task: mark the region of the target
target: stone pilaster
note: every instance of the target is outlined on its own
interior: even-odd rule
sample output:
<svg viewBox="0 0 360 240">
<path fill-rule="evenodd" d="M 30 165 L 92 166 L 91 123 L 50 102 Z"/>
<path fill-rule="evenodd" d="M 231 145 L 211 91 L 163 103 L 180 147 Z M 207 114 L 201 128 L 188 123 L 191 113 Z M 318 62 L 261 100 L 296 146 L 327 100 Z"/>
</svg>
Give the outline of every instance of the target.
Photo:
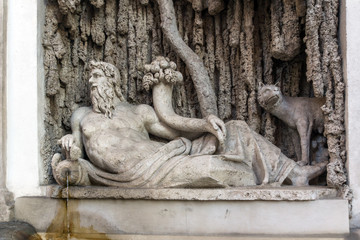
<svg viewBox="0 0 360 240">
<path fill-rule="evenodd" d="M 13 194 L 10 192 L 5 188 L 1 189 L 0 190 L 0 222 L 4 221 L 8 221 L 13 219 L 14 217 L 13 211 L 14 209 L 14 203 Z"/>
<path fill-rule="evenodd" d="M 9 192 L 6 187 L 6 34 L 7 4 L 7 0 L 0 0 L 0 221 L 10 221 L 13 217 L 13 208 L 14 202 L 12 193 Z"/>
<path fill-rule="evenodd" d="M 360 83 L 359 79 L 360 71 L 359 67 L 360 63 L 360 47 L 359 42 L 360 34 L 358 14 L 360 10 L 360 2 L 358 1 L 346 0 L 348 1 L 341 1 L 340 24 L 340 35 L 341 49 L 343 60 L 344 77 L 346 82 L 346 117 L 347 166 L 349 178 L 349 184 L 353 194 L 351 213 L 350 226 L 352 228 L 360 228 L 360 160 L 359 162 L 360 152 L 359 148 L 360 140 L 359 136 L 360 132 L 360 126 L 359 122 L 360 112 L 359 104 L 360 100 Z"/>
</svg>

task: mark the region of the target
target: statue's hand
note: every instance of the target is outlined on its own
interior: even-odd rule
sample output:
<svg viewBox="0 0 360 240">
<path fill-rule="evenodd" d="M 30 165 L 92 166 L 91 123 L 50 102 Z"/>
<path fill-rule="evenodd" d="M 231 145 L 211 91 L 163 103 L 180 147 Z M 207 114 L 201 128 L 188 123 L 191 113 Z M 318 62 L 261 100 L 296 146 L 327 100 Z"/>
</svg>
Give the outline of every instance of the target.
<svg viewBox="0 0 360 240">
<path fill-rule="evenodd" d="M 226 137 L 226 130 L 225 123 L 215 115 L 209 115 L 206 119 L 209 125 L 208 126 L 208 131 L 214 135 L 216 136 L 216 137 L 219 141 L 220 145 L 223 145 Z"/>
<path fill-rule="evenodd" d="M 75 141 L 74 136 L 72 134 L 68 134 L 64 136 L 58 141 L 59 146 L 60 144 L 62 148 L 62 149 L 68 152 L 69 152 L 71 148 Z"/>
<path fill-rule="evenodd" d="M 75 139 L 73 135 L 71 134 L 70 134 L 63 136 L 58 142 L 59 146 L 60 144 L 62 148 L 65 153 L 67 161 L 68 160 L 70 160 L 75 161 L 82 156 L 82 152 L 80 148 L 73 143 L 75 143 Z"/>
</svg>

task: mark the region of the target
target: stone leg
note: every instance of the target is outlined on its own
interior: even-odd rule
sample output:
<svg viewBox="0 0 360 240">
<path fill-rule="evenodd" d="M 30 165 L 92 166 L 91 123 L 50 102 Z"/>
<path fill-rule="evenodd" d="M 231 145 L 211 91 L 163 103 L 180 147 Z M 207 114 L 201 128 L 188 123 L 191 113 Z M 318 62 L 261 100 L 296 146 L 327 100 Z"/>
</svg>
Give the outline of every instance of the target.
<svg viewBox="0 0 360 240">
<path fill-rule="evenodd" d="M 160 183 L 161 187 L 183 187 L 188 188 L 217 187 L 230 187 L 251 186 L 256 185 L 255 176 L 251 167 L 244 162 L 234 162 L 225 160 L 224 156 L 214 155 L 201 155 L 197 156 L 189 156 L 182 160 Z"/>
</svg>

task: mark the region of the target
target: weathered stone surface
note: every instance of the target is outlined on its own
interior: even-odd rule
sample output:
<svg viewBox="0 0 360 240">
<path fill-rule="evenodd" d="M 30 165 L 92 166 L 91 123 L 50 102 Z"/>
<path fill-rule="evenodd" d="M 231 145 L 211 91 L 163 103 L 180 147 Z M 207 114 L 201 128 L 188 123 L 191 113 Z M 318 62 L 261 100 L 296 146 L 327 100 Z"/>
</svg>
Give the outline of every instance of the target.
<svg viewBox="0 0 360 240">
<path fill-rule="evenodd" d="M 184 235 L 216 235 L 263 234 L 299 234 L 303 235 L 318 234 L 348 234 L 347 202 L 342 200 L 296 201 L 291 202 L 281 201 L 209 201 L 205 202 L 199 201 L 185 201 L 113 200 L 70 200 L 68 204 L 68 212 L 70 223 L 70 232 L 77 233 L 83 233 L 92 232 L 112 234 L 161 234 Z M 249 219 L 257 219 L 255 224 Z M 311 214 L 315 211 L 323 214 Z M 273 226 L 276 221 L 276 227 Z"/>
<path fill-rule="evenodd" d="M 316 237 L 310 236 L 304 236 L 295 235 L 297 236 L 281 235 L 272 235 L 260 236 L 256 235 L 252 236 L 247 235 L 227 236 L 229 235 L 217 236 L 194 236 L 184 235 L 180 236 L 170 235 L 149 235 L 143 234 L 139 235 L 125 234 L 106 234 L 107 238 L 115 240 L 170 240 L 168 239 L 175 240 L 264 240 L 264 236 L 266 240 L 309 240 L 359 240 L 357 239 L 348 239 L 347 237 L 343 237 L 336 234 L 333 236 L 329 236 L 329 234 L 317 235 Z M 105 237 L 101 234 L 72 234 L 73 237 L 78 238 L 83 238 L 88 239 Z M 60 236 L 57 234 L 39 234 L 40 236 L 45 237 L 52 237 L 54 238 Z M 62 238 L 66 238 L 66 234 L 64 234 Z"/>
<path fill-rule="evenodd" d="M 204 201 L 229 200 L 250 200 L 289 201 L 301 201 L 336 198 L 337 194 L 336 189 L 323 187 L 300 187 L 302 188 L 288 187 L 277 188 L 269 187 L 261 187 L 220 189 L 129 189 L 106 187 L 69 187 L 68 189 L 57 185 L 50 186 L 47 186 L 47 196 L 53 198 L 60 198 L 65 199 L 69 196 L 72 199 L 139 199 L 162 200 L 199 200 Z"/>
<path fill-rule="evenodd" d="M 358 79 L 360 72 L 359 63 L 360 65 L 360 46 L 354 39 L 360 38 L 360 30 L 355 22 L 358 21 L 357 14 L 360 10 L 360 2 L 348 1 L 341 1 L 341 22 L 341 40 L 342 56 L 344 60 L 344 69 L 347 69 L 344 73 L 346 81 L 346 96 L 347 100 L 346 113 L 347 124 L 346 133 L 346 139 L 347 143 L 346 147 L 347 163 L 348 180 L 350 187 L 353 191 L 353 197 L 351 202 L 351 218 L 350 222 L 352 228 L 360 228 L 360 161 L 357 160 L 360 158 L 360 149 L 357 147 L 360 143 L 360 128 L 358 127 L 360 116 L 359 108 L 358 107 L 360 100 L 360 94 L 358 94 L 360 87 Z"/>
<path fill-rule="evenodd" d="M 106 239 L 106 235 L 113 236 L 127 234 L 207 236 L 226 236 L 241 237 L 247 234 L 255 234 L 263 236 L 271 235 L 306 236 L 326 234 L 333 237 L 344 236 L 349 233 L 349 228 L 347 212 L 347 201 L 338 199 L 307 201 L 186 201 L 174 200 L 170 201 L 154 200 L 147 200 L 95 199 L 78 199 L 61 200 L 46 198 L 34 198 L 28 197 L 21 199 L 22 208 L 27 210 L 16 213 L 17 217 L 21 219 L 29 219 L 28 222 L 34 226 L 38 232 L 56 235 L 70 233 L 70 236 L 85 234 L 96 236 L 100 239 Z M 68 207 L 59 209 L 59 202 Z M 69 224 L 62 225 L 60 221 L 68 221 Z M 313 214 L 319 211 L 323 214 Z M 256 218 L 256 224 L 251 220 Z M 43 206 L 47 207 L 45 212 Z"/>
<path fill-rule="evenodd" d="M 30 197 L 22 197 L 16 199 L 15 204 L 15 220 L 27 222 L 33 225 L 37 231 L 42 232 L 63 233 L 66 229 L 66 201 L 54 199 L 50 202 L 48 198 Z"/>
<path fill-rule="evenodd" d="M 298 146 L 292 143 L 293 135 L 286 127 L 263 112 L 256 101 L 257 92 L 254 88 L 258 82 L 274 83 L 275 79 L 281 82 L 284 96 L 310 96 L 314 91 L 316 96 L 326 95 L 328 100 L 326 112 L 329 116 L 325 123 L 325 128 L 329 131 L 328 145 L 333 146 L 334 152 L 330 152 L 329 183 L 340 187 L 346 179 L 343 169 L 345 158 L 345 150 L 343 111 L 344 102 L 341 73 L 336 36 L 338 1 L 319 1 L 315 7 L 314 1 L 276 1 L 281 7 L 271 9 L 269 2 L 261 0 L 254 1 L 175 1 L 175 15 L 180 37 L 199 57 L 207 69 L 211 85 L 215 92 L 216 104 L 200 104 L 189 73 L 189 67 L 182 62 L 163 35 L 160 28 L 161 23 L 159 5 L 151 1 L 134 0 L 92 1 L 82 1 L 79 6 L 77 1 L 60 0 L 50 1 L 48 5 L 44 38 L 45 54 L 45 71 L 47 86 L 47 97 L 45 109 L 45 125 L 47 133 L 42 145 L 45 173 L 50 173 L 50 158 L 57 150 L 56 141 L 70 129 L 70 116 L 78 106 L 89 105 L 86 61 L 90 59 L 105 60 L 113 63 L 120 69 L 121 79 L 121 88 L 126 99 L 135 103 L 151 103 L 151 97 L 142 87 L 143 70 L 141 62 L 153 60 L 158 54 L 164 54 L 176 62 L 184 76 L 184 85 L 176 87 L 176 98 L 175 111 L 185 116 L 200 117 L 199 109 L 218 108 L 221 119 L 240 119 L 245 121 L 255 130 L 280 147 L 288 157 L 295 159 Z M 284 56 L 289 53 L 291 60 L 275 61 L 271 58 L 274 49 Z M 63 6 L 69 6 L 76 11 L 67 10 L 66 14 L 59 10 L 59 2 Z M 52 176 L 44 174 L 43 184 L 53 182 Z M 305 32 L 305 43 L 299 40 L 298 32 Z M 215 8 L 218 13 L 214 16 L 209 15 L 207 9 Z M 336 82 L 331 79 L 330 72 L 336 73 Z M 114 15 L 118 17 L 114 29 Z M 302 51 L 297 55 L 299 43 Z M 79 32 L 73 31 L 78 24 Z M 216 6 L 225 6 L 222 11 Z M 326 43 L 319 47 L 319 42 Z M 336 102 L 335 108 L 330 107 Z M 275 38 L 271 37 L 273 31 Z"/>
<path fill-rule="evenodd" d="M 356 240 L 360 239 L 360 229 L 351 229 L 350 231 L 350 235 L 347 239 L 346 237 L 346 240 Z"/>
<path fill-rule="evenodd" d="M 14 203 L 13 194 L 11 193 L 6 189 L 0 189 L 0 221 L 9 221 L 13 219 L 14 215 L 13 210 L 14 212 Z"/>
<path fill-rule="evenodd" d="M 0 240 L 26 240 L 24 239 L 33 240 L 41 240 L 41 237 L 37 234 L 36 230 L 33 226 L 28 223 L 24 222 L 13 221 L 11 222 L 0 222 Z"/>
<path fill-rule="evenodd" d="M 77 108 L 71 119 L 72 133 L 64 136 L 58 142 L 63 151 L 63 157 L 57 152 L 52 159 L 52 169 L 55 180 L 61 185 L 74 185 L 78 186 L 99 185 L 133 188 L 174 188 L 239 187 L 243 186 L 266 185 L 281 186 L 287 178 L 293 186 L 307 186 L 311 180 L 324 172 L 327 161 L 320 162 L 313 166 L 299 166 L 292 160 L 283 155 L 279 149 L 254 131 L 243 121 L 230 121 L 225 123 L 213 114 L 203 118 L 187 118 L 176 114 L 173 108 L 173 87 L 183 82 L 182 74 L 178 72 L 176 64 L 168 58 L 157 56 L 153 62 L 144 66 L 143 87 L 148 90 L 152 87 L 154 109 L 148 105 L 130 105 L 121 94 L 119 69 L 109 63 L 92 61 L 89 63 L 92 107 Z M 314 121 L 320 119 L 318 115 L 320 108 L 310 110 L 314 112 Z M 155 141 L 150 138 L 149 134 L 164 139 Z M 308 163 L 309 150 L 304 156 Z M 321 122 L 313 127 L 319 128 Z M 309 138 L 307 144 L 309 149 Z"/>
<path fill-rule="evenodd" d="M 286 61 L 290 60 L 300 53 L 301 42 L 300 37 L 300 26 L 295 6 L 296 5 L 295 1 L 287 0 L 274 0 L 271 4 L 271 24 L 272 46 L 271 52 L 273 57 L 281 60 Z"/>
</svg>

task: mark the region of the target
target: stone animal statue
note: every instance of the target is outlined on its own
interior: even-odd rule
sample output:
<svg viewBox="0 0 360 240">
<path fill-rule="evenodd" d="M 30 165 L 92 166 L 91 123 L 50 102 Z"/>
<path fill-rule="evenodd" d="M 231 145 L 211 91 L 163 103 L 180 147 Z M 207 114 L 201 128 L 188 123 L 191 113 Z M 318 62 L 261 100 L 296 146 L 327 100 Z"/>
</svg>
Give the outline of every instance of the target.
<svg viewBox="0 0 360 240">
<path fill-rule="evenodd" d="M 301 160 L 297 163 L 302 166 L 309 164 L 310 148 L 310 141 L 312 132 L 315 131 L 319 133 L 323 133 L 324 127 L 324 115 L 320 107 L 325 104 L 325 98 L 288 97 L 283 96 L 278 85 L 278 83 L 274 85 L 264 85 L 263 83 L 259 83 L 258 90 L 258 101 L 260 106 L 286 123 L 289 127 L 297 130 L 300 136 L 301 154 Z"/>
<path fill-rule="evenodd" d="M 328 149 L 326 145 L 326 137 L 325 137 L 321 135 L 316 135 L 318 136 L 313 137 L 311 143 L 312 158 L 311 159 L 311 165 L 315 165 L 320 162 L 327 161 L 329 158 L 329 154 Z"/>
<path fill-rule="evenodd" d="M 286 178 L 294 185 L 299 186 L 308 185 L 308 181 L 324 173 L 327 162 L 322 162 L 313 166 L 299 166 L 293 160 L 288 158 L 275 146 L 254 131 L 243 121 L 230 121 L 225 123 L 213 114 L 203 118 L 186 118 L 175 113 L 172 102 L 173 85 L 182 83 L 182 74 L 176 70 L 176 64 L 169 59 L 159 56 L 151 64 L 144 65 L 145 73 L 143 80 L 144 88 L 152 88 L 154 108 L 146 104 L 135 105 L 128 103 L 121 93 L 120 72 L 113 64 L 102 62 L 89 62 L 91 92 L 90 93 L 92 106 L 78 108 L 73 114 L 71 120 L 72 133 L 62 137 L 59 142 L 65 154 L 56 153 L 51 160 L 55 180 L 62 185 L 100 185 L 133 188 L 137 187 L 146 188 L 185 187 L 201 188 L 218 187 L 234 187 L 270 184 L 274 186 L 280 186 Z M 150 138 L 150 134 L 164 140 L 158 141 Z M 210 140 L 216 138 L 215 142 Z"/>
</svg>

